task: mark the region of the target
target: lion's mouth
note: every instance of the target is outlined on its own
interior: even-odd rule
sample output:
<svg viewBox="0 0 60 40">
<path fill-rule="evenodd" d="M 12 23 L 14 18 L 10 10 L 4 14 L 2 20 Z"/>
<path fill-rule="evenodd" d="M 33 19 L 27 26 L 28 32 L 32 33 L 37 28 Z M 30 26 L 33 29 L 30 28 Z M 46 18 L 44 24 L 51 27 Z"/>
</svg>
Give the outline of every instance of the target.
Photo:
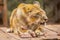
<svg viewBox="0 0 60 40">
<path fill-rule="evenodd" d="M 43 23 L 38 23 L 41 25 L 46 25 L 46 22 L 41 22 Z"/>
<path fill-rule="evenodd" d="M 42 25 L 46 27 L 46 22 L 44 22 L 42 23 L 39 24 Z"/>
<path fill-rule="evenodd" d="M 46 23 L 40 23 L 40 25 L 44 25 Z"/>
</svg>

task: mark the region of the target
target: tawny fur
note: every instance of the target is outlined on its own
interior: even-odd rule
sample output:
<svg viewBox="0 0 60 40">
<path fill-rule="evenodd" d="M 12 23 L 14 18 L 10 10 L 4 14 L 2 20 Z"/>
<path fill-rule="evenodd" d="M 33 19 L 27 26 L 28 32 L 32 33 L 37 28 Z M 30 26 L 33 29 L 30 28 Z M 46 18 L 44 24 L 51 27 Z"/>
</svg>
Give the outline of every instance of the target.
<svg viewBox="0 0 60 40">
<path fill-rule="evenodd" d="M 41 22 L 45 22 L 44 18 L 47 18 L 45 11 L 43 9 L 42 10 L 38 4 L 26 4 L 23 3 L 19 4 L 19 6 L 15 9 L 13 10 L 11 15 L 10 18 L 10 28 L 11 30 L 9 31 L 14 31 L 14 33 L 18 34 L 18 33 L 22 34 L 20 33 L 26 33 L 30 31 L 28 30 L 32 30 L 32 31 L 37 33 L 38 31 L 40 34 L 41 30 L 40 26 L 41 27 L 38 23 Z M 38 14 L 38 18 L 33 16 L 37 16 Z M 33 24 L 37 25 L 38 26 L 31 25 Z M 37 5 L 38 5 L 38 6 L 37 7 Z M 37 24 L 35 24 L 35 23 L 36 23 Z"/>
</svg>

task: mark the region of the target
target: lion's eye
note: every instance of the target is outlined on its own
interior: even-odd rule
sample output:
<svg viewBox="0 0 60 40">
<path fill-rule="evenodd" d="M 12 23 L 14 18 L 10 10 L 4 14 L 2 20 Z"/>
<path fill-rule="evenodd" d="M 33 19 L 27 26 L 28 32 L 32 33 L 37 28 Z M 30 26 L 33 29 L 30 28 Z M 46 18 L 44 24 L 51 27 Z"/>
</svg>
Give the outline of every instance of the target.
<svg viewBox="0 0 60 40">
<path fill-rule="evenodd" d="M 39 15 L 39 13 L 35 14 L 38 15 Z"/>
<path fill-rule="evenodd" d="M 41 14 L 37 13 L 36 16 L 39 17 L 40 15 Z"/>
<path fill-rule="evenodd" d="M 36 15 L 32 17 L 37 18 L 39 17 Z"/>
</svg>

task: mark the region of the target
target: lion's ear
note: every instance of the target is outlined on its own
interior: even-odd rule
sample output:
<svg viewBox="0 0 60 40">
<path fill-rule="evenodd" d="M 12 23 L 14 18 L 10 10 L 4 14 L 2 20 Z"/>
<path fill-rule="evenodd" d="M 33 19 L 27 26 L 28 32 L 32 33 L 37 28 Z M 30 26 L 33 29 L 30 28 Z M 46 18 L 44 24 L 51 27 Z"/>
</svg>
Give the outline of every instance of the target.
<svg viewBox="0 0 60 40">
<path fill-rule="evenodd" d="M 40 3 L 37 1 L 35 1 L 32 3 L 36 6 L 40 7 Z"/>
</svg>

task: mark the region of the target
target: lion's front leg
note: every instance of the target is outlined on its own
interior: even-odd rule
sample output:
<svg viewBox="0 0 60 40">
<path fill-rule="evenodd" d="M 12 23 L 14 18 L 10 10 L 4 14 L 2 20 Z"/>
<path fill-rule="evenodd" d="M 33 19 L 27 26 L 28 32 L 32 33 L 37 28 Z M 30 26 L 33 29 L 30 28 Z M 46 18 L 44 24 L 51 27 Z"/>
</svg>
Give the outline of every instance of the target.
<svg viewBox="0 0 60 40">
<path fill-rule="evenodd" d="M 44 33 L 40 25 L 35 31 L 36 36 L 38 37 L 39 36 L 43 36 L 44 34 Z"/>
<path fill-rule="evenodd" d="M 18 28 L 16 27 L 15 26 L 13 30 L 14 34 L 18 34 Z"/>
</svg>

